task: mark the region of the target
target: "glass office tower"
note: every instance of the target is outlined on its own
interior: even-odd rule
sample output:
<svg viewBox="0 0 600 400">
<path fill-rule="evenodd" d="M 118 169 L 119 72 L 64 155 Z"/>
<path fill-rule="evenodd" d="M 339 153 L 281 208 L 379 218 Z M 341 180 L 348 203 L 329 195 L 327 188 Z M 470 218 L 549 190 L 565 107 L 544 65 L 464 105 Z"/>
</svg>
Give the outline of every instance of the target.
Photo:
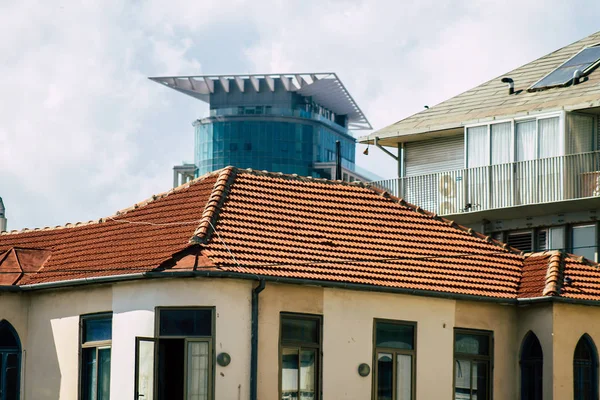
<svg viewBox="0 0 600 400">
<path fill-rule="evenodd" d="M 151 79 L 208 103 L 210 111 L 209 115 L 194 121 L 195 133 L 194 163 L 197 176 L 231 165 L 238 167 L 333 179 L 343 179 L 348 181 L 372 179 L 363 172 L 358 172 L 355 163 L 355 140 L 349 131 L 356 129 L 371 129 L 369 122 L 336 75 L 332 73 L 319 74 L 295 74 L 165 77 Z M 336 141 L 341 143 L 342 176 L 335 177 Z"/>
</svg>

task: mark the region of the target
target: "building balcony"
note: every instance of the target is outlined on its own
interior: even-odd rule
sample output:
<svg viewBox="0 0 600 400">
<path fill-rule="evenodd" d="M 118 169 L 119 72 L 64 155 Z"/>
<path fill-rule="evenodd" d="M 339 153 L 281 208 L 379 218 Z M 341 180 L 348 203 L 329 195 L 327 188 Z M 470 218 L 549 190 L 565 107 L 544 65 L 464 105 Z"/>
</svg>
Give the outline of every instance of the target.
<svg viewBox="0 0 600 400">
<path fill-rule="evenodd" d="M 257 106 L 255 107 L 237 107 L 213 109 L 210 110 L 210 118 L 229 117 L 262 117 L 267 116 L 272 117 L 295 118 L 311 120 L 323 124 L 339 133 L 352 137 L 349 132 L 348 129 L 338 124 L 334 121 L 320 114 L 304 110 L 298 109 L 277 108 L 268 106 Z"/>
<path fill-rule="evenodd" d="M 455 216 L 460 223 L 467 224 L 485 219 L 489 220 L 528 216 L 541 213 L 557 213 L 576 210 L 586 203 L 597 203 L 600 198 L 600 151 L 591 152 L 502 164 L 456 170 L 423 175 L 374 181 L 373 185 L 422 208 L 443 216 Z"/>
</svg>

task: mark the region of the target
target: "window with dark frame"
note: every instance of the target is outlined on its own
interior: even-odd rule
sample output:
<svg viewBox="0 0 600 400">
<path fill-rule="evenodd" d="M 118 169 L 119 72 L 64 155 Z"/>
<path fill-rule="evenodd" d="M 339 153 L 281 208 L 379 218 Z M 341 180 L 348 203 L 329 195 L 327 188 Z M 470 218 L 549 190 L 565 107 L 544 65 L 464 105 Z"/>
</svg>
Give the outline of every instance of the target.
<svg viewBox="0 0 600 400">
<path fill-rule="evenodd" d="M 574 400 L 598 400 L 598 361 L 597 350 L 591 338 L 585 333 L 580 339 L 577 344 L 574 352 L 573 363 Z"/>
<path fill-rule="evenodd" d="M 374 396 L 374 400 L 411 400 L 415 399 L 416 378 L 415 374 L 416 356 L 416 323 L 375 319 L 374 324 Z"/>
<path fill-rule="evenodd" d="M 80 364 L 81 400 L 108 400 L 110 396 L 111 343 L 112 339 L 112 313 L 97 314 L 81 316 L 80 324 L 81 328 L 81 357 Z"/>
<path fill-rule="evenodd" d="M 582 225 L 573 225 L 571 228 L 571 252 L 577 255 L 583 256 L 591 261 L 596 261 L 598 248 L 596 229 L 596 224 L 584 224 Z"/>
<path fill-rule="evenodd" d="M 280 400 L 320 400 L 320 373 L 322 317 L 313 315 L 293 314 L 282 313 L 280 319 Z"/>
<path fill-rule="evenodd" d="M 521 400 L 543 400 L 543 353 L 541 345 L 536 335 L 530 331 L 526 336 L 523 342 L 520 359 L 521 379 Z"/>
<path fill-rule="evenodd" d="M 493 336 L 492 332 L 461 329 L 455 329 L 454 334 L 454 400 L 488 400 L 492 398 L 491 391 L 493 359 Z"/>
<path fill-rule="evenodd" d="M 155 338 L 136 337 L 135 392 L 137 398 L 167 400 L 175 399 L 196 400 L 210 400 L 214 398 L 213 388 L 214 376 L 213 350 L 214 346 L 214 308 L 201 307 L 162 307 L 156 309 L 156 325 Z"/>
</svg>

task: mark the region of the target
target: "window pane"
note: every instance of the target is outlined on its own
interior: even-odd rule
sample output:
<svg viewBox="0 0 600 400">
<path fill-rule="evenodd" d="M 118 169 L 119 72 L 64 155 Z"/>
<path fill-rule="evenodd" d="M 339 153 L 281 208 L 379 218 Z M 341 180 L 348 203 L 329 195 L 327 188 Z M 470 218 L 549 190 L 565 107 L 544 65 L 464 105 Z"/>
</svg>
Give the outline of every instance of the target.
<svg viewBox="0 0 600 400">
<path fill-rule="evenodd" d="M 208 386 L 209 379 L 208 375 L 209 369 L 209 346 L 207 342 L 188 342 L 187 354 L 187 400 L 208 400 L 209 389 Z"/>
<path fill-rule="evenodd" d="M 488 400 L 488 373 L 487 363 L 483 362 L 477 362 L 472 364 L 472 400 Z"/>
<path fill-rule="evenodd" d="M 393 396 L 393 355 L 390 353 L 378 353 L 377 360 L 377 400 L 392 400 Z"/>
<path fill-rule="evenodd" d="M 564 235 L 565 237 L 564 231 L 565 231 L 564 227 L 554 227 L 549 229 L 550 235 L 550 239 L 548 249 L 551 250 L 556 249 L 561 250 L 565 248 L 565 242 Z"/>
<path fill-rule="evenodd" d="M 98 393 L 98 400 L 108 400 L 110 397 L 110 376 L 111 354 L 111 348 L 106 348 L 104 349 L 98 349 L 98 385 L 97 389 Z"/>
<path fill-rule="evenodd" d="M 569 113 L 567 115 L 568 133 L 567 150 L 566 154 L 575 154 L 593 151 L 594 118 L 592 116 Z"/>
<path fill-rule="evenodd" d="M 588 225 L 586 226 L 574 226 L 572 229 L 572 239 L 573 247 L 572 251 L 576 254 L 584 257 L 594 262 L 596 258 L 596 229 L 595 225 Z"/>
<path fill-rule="evenodd" d="M 296 349 L 282 348 L 282 356 L 281 391 L 282 396 L 281 400 L 298 400 L 298 350 Z"/>
<path fill-rule="evenodd" d="M 137 368 L 137 393 L 142 400 L 153 400 L 154 378 L 154 357 L 155 345 L 154 341 L 146 340 L 140 340 L 138 346 L 138 356 L 136 368 Z"/>
<path fill-rule="evenodd" d="M 318 320 L 313 319 L 286 317 L 282 317 L 282 328 L 281 337 L 282 341 L 292 341 L 318 344 L 319 340 L 318 333 Z"/>
<path fill-rule="evenodd" d="M 481 126 L 479 127 L 467 128 L 467 154 L 468 168 L 489 165 L 489 145 L 487 132 L 488 128 L 487 126 Z"/>
<path fill-rule="evenodd" d="M 414 349 L 414 326 L 383 322 L 376 322 L 376 347 L 386 347 L 404 349 Z"/>
<path fill-rule="evenodd" d="M 208 309 L 163 309 L 159 311 L 160 317 L 160 325 L 159 334 L 162 336 L 211 336 L 212 332 L 212 310 Z"/>
<path fill-rule="evenodd" d="M 471 380 L 471 362 L 467 360 L 455 360 L 455 400 L 471 400 L 470 394 L 471 390 L 470 386 Z"/>
<path fill-rule="evenodd" d="M 83 369 L 82 373 L 83 381 L 82 385 L 83 393 L 83 400 L 97 400 L 97 394 L 96 390 L 97 386 L 97 381 L 96 379 L 97 375 L 96 348 L 87 348 L 83 349 L 82 362 Z"/>
<path fill-rule="evenodd" d="M 316 352 L 313 350 L 302 350 L 300 354 L 300 400 L 312 400 L 316 398 L 315 388 L 316 389 L 315 381 L 316 383 Z"/>
<path fill-rule="evenodd" d="M 8 400 L 18 400 L 19 383 L 18 374 L 19 376 L 18 353 L 8 353 L 6 359 L 6 389 L 5 387 L 6 394 L 5 398 Z"/>
<path fill-rule="evenodd" d="M 112 336 L 112 320 L 111 316 L 106 318 L 88 318 L 84 319 L 84 342 L 96 341 L 111 340 Z"/>
<path fill-rule="evenodd" d="M 511 138 L 512 134 L 511 129 L 511 122 L 496 124 L 491 125 L 491 134 L 492 148 L 491 157 L 492 157 L 491 164 L 501 164 L 508 163 L 513 161 L 512 152 L 512 142 Z"/>
<path fill-rule="evenodd" d="M 528 121 L 526 122 L 520 122 L 516 123 L 516 161 L 522 161 L 537 159 L 536 138 L 537 140 L 536 127 L 536 121 Z"/>
<path fill-rule="evenodd" d="M 539 138 L 539 158 L 553 157 L 560 155 L 560 146 L 559 123 L 559 117 L 543 119 L 538 120 Z"/>
<path fill-rule="evenodd" d="M 489 355 L 489 337 L 485 335 L 476 335 L 472 334 L 456 333 L 455 340 L 455 352 L 460 353 L 472 354 L 481 355 Z"/>
<path fill-rule="evenodd" d="M 410 355 L 397 354 L 396 380 L 396 400 L 411 400 L 412 396 L 412 356 Z"/>
</svg>

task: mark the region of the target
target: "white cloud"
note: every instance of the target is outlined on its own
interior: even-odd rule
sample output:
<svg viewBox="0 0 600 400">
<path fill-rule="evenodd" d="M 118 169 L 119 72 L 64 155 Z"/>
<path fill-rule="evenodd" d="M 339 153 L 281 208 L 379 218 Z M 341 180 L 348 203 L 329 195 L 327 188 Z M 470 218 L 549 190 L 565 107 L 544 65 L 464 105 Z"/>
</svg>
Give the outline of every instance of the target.
<svg viewBox="0 0 600 400">
<path fill-rule="evenodd" d="M 595 31 L 600 4 L 590 1 L 575 8 L 568 2 L 425 1 L 417 2 L 380 1 L 223 1 L 209 0 L 193 3 L 184 0 L 121 2 L 115 0 L 78 2 L 39 2 L 28 0 L 3 4 L 0 20 L 0 120 L 0 194 L 6 202 L 10 228 L 32 227 L 99 218 L 170 187 L 172 165 L 192 158 L 193 131 L 190 122 L 207 111 L 204 104 L 146 80 L 146 76 L 203 73 L 336 71 L 377 129 L 389 124 L 526 62 Z M 390 158 L 371 149 L 369 157 L 361 156 L 357 150 L 359 163 L 384 176 L 394 176 L 396 166 Z"/>
</svg>

